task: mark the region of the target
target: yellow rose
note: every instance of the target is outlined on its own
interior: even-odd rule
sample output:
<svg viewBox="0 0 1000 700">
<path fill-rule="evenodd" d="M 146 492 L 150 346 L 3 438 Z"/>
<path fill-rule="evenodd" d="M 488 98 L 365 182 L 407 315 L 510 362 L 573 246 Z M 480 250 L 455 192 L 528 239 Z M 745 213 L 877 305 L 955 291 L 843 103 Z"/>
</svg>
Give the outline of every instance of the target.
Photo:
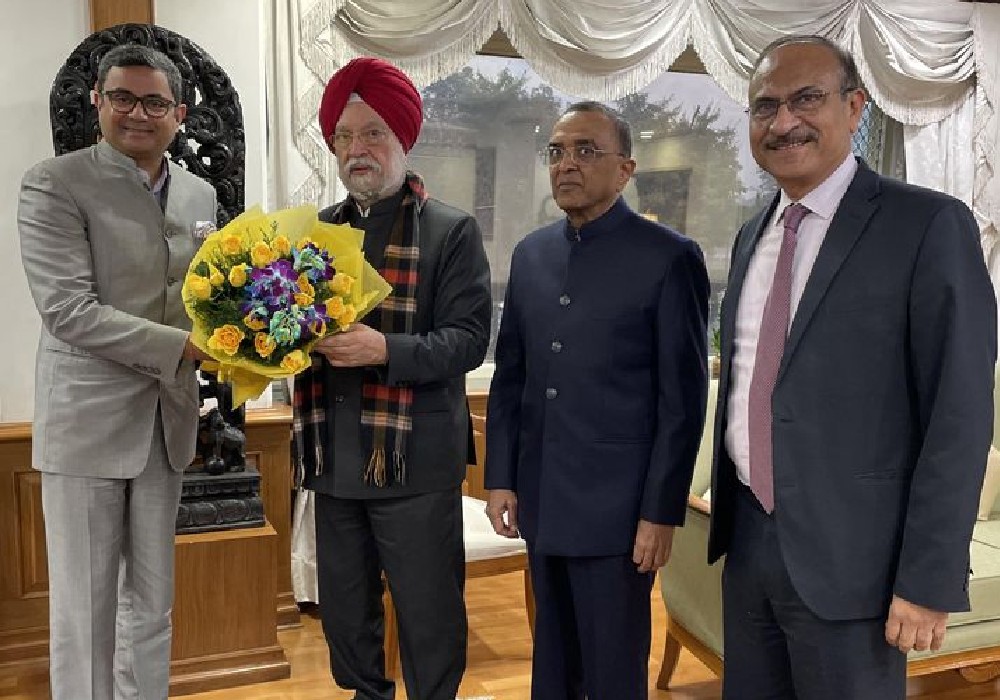
<svg viewBox="0 0 1000 700">
<path fill-rule="evenodd" d="M 226 233 L 221 237 L 220 246 L 224 254 L 232 256 L 240 254 L 243 250 L 243 245 L 241 237 L 239 235 L 232 233 Z"/>
<path fill-rule="evenodd" d="M 327 316 L 335 319 L 342 314 L 343 314 L 345 307 L 343 300 L 339 297 L 332 297 L 331 299 L 327 300 L 326 307 Z"/>
<path fill-rule="evenodd" d="M 222 285 L 225 281 L 225 277 L 217 267 L 210 263 L 209 264 L 209 280 L 212 286 L 217 287 Z"/>
<path fill-rule="evenodd" d="M 358 316 L 354 305 L 350 304 L 345 304 L 342 313 L 334 318 L 341 327 L 345 327 L 354 322 Z"/>
<path fill-rule="evenodd" d="M 188 288 L 195 298 L 202 300 L 206 300 L 210 298 L 212 293 L 212 286 L 208 278 L 203 277 L 199 275 L 191 275 L 188 280 Z"/>
<path fill-rule="evenodd" d="M 255 334 L 254 341 L 256 351 L 262 358 L 266 358 L 270 356 L 276 348 L 277 344 L 271 336 L 265 333 L 259 332 Z"/>
<path fill-rule="evenodd" d="M 260 331 L 267 327 L 267 323 L 256 316 L 252 313 L 245 315 L 243 321 L 244 325 L 251 330 L 256 331 Z"/>
<path fill-rule="evenodd" d="M 229 273 L 229 282 L 234 287 L 241 287 L 245 285 L 247 280 L 246 267 L 242 265 L 237 265 L 232 268 Z"/>
<path fill-rule="evenodd" d="M 216 329 L 208 341 L 208 347 L 213 350 L 219 350 L 230 356 L 235 355 L 245 335 L 237 326 L 231 324 L 228 324 Z"/>
<path fill-rule="evenodd" d="M 300 350 L 296 350 L 291 352 L 281 360 L 280 367 L 292 373 L 297 373 L 306 367 L 308 362 L 308 357 Z"/>
<path fill-rule="evenodd" d="M 273 241 L 271 245 L 273 251 L 280 256 L 285 256 L 290 254 L 291 250 L 291 244 L 288 238 L 283 235 L 278 235 Z"/>
<path fill-rule="evenodd" d="M 251 249 L 251 259 L 255 267 L 263 267 L 274 260 L 273 252 L 268 244 L 263 242 L 258 242 L 253 245 Z"/>
<path fill-rule="evenodd" d="M 336 294 L 344 295 L 350 293 L 354 280 L 354 278 L 344 273 L 336 273 L 330 281 L 329 284 L 331 291 Z"/>
<path fill-rule="evenodd" d="M 312 304 L 315 299 L 315 289 L 309 281 L 305 274 L 301 274 L 297 281 L 300 291 L 294 295 L 297 304 L 301 306 L 307 306 Z"/>
</svg>

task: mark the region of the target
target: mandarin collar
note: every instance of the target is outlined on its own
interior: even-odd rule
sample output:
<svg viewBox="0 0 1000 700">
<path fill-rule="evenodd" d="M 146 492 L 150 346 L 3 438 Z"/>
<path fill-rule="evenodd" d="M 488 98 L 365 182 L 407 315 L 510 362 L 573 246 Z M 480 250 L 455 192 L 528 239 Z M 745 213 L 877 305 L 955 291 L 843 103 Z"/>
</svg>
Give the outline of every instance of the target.
<svg viewBox="0 0 1000 700">
<path fill-rule="evenodd" d="M 575 229 L 570 223 L 568 218 L 564 219 L 564 234 L 567 240 L 574 241 L 589 239 L 604 232 L 610 232 L 619 227 L 631 211 L 631 210 L 620 194 L 616 201 L 606 212 L 596 219 L 585 224 L 579 229 Z"/>
<path fill-rule="evenodd" d="M 350 200 L 352 208 L 357 216 L 362 219 L 366 218 L 370 219 L 383 217 L 395 213 L 401 204 L 404 193 L 402 186 L 395 194 L 380 200 L 371 205 L 367 210 L 363 210 L 352 196 Z"/>
<path fill-rule="evenodd" d="M 99 155 L 115 165 L 128 170 L 140 178 L 147 188 L 152 190 L 155 186 L 169 177 L 170 161 L 164 153 L 163 160 L 163 169 L 160 176 L 160 180 L 156 183 L 151 183 L 148 173 L 138 166 L 133 158 L 119 151 L 105 139 L 101 139 L 94 147 Z"/>
</svg>

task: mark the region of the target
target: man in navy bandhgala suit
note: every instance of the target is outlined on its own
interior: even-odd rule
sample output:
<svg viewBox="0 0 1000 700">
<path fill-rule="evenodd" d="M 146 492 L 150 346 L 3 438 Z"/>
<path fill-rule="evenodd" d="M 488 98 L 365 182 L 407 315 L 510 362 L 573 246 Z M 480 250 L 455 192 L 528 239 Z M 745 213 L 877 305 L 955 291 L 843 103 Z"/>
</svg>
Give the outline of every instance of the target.
<svg viewBox="0 0 1000 700">
<path fill-rule="evenodd" d="M 683 523 L 688 489 L 703 426 L 707 387 L 706 315 L 709 285 L 701 251 L 694 242 L 633 212 L 620 195 L 635 168 L 628 125 L 612 111 L 598 103 L 578 103 L 557 122 L 546 153 L 554 199 L 568 217 L 529 234 L 514 250 L 496 353 L 496 367 L 488 402 L 485 483 L 490 492 L 487 510 L 497 533 L 526 539 L 537 607 L 531 693 L 534 700 L 647 698 L 651 589 L 655 571 L 667 561 L 674 527 Z"/>
</svg>

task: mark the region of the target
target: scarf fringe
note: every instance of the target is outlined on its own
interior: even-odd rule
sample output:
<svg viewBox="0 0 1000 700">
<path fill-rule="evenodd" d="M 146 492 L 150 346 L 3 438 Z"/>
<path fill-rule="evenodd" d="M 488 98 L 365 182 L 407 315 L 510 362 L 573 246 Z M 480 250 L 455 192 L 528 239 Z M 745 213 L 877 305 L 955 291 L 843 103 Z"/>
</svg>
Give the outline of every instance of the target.
<svg viewBox="0 0 1000 700">
<path fill-rule="evenodd" d="M 373 450 L 366 467 L 364 474 L 364 480 L 366 484 L 378 487 L 384 487 L 386 484 L 386 456 L 384 448 L 376 446 Z"/>
</svg>

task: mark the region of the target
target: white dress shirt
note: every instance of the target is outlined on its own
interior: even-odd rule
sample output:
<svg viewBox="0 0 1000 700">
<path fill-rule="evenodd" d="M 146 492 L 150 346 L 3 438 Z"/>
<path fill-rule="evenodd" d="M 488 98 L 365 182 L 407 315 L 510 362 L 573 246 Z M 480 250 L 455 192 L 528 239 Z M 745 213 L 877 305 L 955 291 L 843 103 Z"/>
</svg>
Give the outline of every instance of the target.
<svg viewBox="0 0 1000 700">
<path fill-rule="evenodd" d="M 745 484 L 750 484 L 748 409 L 750 384 L 754 369 L 757 346 L 764 307 L 771 288 L 783 235 L 783 212 L 793 202 L 783 190 L 772 218 L 764 230 L 751 258 L 738 303 L 727 412 L 727 428 L 725 436 L 725 446 L 736 467 L 738 476 Z M 857 170 L 857 162 L 851 153 L 827 179 L 798 202 L 810 210 L 799 226 L 793 268 L 789 319 L 791 325 L 804 289 L 832 219 Z"/>
</svg>

